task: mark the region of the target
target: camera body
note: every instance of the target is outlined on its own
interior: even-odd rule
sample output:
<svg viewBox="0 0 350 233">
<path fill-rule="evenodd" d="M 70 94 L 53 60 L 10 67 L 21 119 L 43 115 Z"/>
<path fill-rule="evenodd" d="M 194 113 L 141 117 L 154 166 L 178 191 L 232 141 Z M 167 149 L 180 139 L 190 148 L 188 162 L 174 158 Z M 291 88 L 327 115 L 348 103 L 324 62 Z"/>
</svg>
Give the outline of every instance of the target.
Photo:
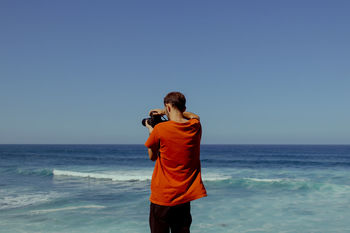
<svg viewBox="0 0 350 233">
<path fill-rule="evenodd" d="M 155 111 L 151 111 L 153 112 L 150 112 L 150 118 L 144 118 L 142 121 L 142 125 L 145 126 L 146 126 L 146 120 L 148 124 L 153 128 L 159 123 L 167 121 L 166 119 L 162 118 L 162 116 L 161 115 L 157 115 Z"/>
</svg>

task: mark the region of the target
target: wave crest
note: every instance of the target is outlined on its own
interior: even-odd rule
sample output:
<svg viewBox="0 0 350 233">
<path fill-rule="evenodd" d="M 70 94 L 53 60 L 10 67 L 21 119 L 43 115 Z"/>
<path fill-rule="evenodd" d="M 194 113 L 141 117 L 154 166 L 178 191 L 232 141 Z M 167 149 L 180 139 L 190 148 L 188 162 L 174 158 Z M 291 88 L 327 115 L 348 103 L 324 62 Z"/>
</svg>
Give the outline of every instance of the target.
<svg viewBox="0 0 350 233">
<path fill-rule="evenodd" d="M 86 172 L 63 170 L 54 169 L 53 171 L 53 175 L 56 176 L 63 176 L 80 177 L 85 178 L 102 179 L 106 179 L 116 181 L 150 181 L 152 176 L 152 169 L 148 170 L 120 171 L 102 173 L 90 172 Z M 215 181 L 228 180 L 232 178 L 231 176 L 214 173 L 205 173 L 202 178 L 206 181 Z"/>
<path fill-rule="evenodd" d="M 228 186 L 232 189 L 242 189 L 260 191 L 274 192 L 277 191 L 319 191 L 346 193 L 350 192 L 350 186 L 331 183 L 316 182 L 311 180 L 303 179 L 279 178 L 233 178 L 229 180 L 215 182 L 215 185 L 224 186 Z"/>
<path fill-rule="evenodd" d="M 65 176 L 78 177 L 87 178 L 102 179 L 106 179 L 116 181 L 145 181 L 150 180 L 151 176 L 151 173 L 144 174 L 140 174 L 140 172 L 129 173 L 123 172 L 105 173 L 85 172 L 79 172 L 75 171 L 63 170 L 54 169 L 53 171 L 53 175 L 56 176 Z"/>
<path fill-rule="evenodd" d="M 45 168 L 41 169 L 25 169 L 17 168 L 16 171 L 18 174 L 25 175 L 34 175 L 45 176 L 49 176 L 53 175 L 53 173 L 52 169 Z"/>
</svg>

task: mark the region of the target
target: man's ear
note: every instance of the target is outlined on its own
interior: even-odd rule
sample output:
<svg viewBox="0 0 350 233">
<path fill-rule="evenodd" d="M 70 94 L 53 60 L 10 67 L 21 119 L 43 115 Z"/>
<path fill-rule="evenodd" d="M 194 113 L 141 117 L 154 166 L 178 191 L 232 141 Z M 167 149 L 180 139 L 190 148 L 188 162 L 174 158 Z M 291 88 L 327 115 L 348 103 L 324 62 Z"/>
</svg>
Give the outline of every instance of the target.
<svg viewBox="0 0 350 233">
<path fill-rule="evenodd" d="M 166 108 L 169 113 L 171 110 L 170 104 L 166 104 Z"/>
</svg>

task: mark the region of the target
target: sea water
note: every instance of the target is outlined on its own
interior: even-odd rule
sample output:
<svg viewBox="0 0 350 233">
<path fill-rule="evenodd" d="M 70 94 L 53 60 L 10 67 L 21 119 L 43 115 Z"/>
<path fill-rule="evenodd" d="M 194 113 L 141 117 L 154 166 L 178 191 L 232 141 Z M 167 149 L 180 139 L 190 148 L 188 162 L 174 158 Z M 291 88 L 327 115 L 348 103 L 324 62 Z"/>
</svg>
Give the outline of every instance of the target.
<svg viewBox="0 0 350 233">
<path fill-rule="evenodd" d="M 202 175 L 209 196 L 192 202 L 192 221 L 191 232 L 327 232 L 331 233 L 342 232 L 350 232 L 350 145 L 202 145 L 201 150 Z M 150 181 L 154 163 L 148 159 L 146 148 L 142 145 L 0 145 L 0 232 L 124 232 L 128 233 L 149 232 L 148 219 L 149 209 Z"/>
</svg>

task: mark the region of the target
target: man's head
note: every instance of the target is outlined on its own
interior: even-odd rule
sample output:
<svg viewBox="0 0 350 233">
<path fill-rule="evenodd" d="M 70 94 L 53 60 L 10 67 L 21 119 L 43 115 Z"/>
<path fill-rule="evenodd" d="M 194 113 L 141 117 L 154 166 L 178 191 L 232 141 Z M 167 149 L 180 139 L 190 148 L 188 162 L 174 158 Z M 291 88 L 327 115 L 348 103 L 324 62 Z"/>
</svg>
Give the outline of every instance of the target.
<svg viewBox="0 0 350 233">
<path fill-rule="evenodd" d="M 181 112 L 182 114 L 186 109 L 186 99 L 184 95 L 182 93 L 178 92 L 169 92 L 164 98 L 164 103 L 166 110 L 168 105 L 169 107 L 169 105 L 175 110 L 177 110 Z"/>
</svg>

